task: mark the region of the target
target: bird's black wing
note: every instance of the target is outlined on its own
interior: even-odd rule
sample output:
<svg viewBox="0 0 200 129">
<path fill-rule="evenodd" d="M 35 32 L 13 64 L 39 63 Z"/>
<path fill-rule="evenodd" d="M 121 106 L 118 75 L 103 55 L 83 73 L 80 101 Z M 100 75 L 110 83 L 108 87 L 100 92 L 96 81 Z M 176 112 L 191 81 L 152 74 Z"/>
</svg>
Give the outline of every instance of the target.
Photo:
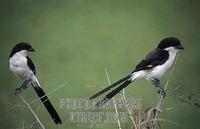
<svg viewBox="0 0 200 129">
<path fill-rule="evenodd" d="M 36 74 L 36 70 L 35 66 L 30 58 L 27 56 L 27 63 L 30 69 L 32 70 L 34 74 Z"/>
<path fill-rule="evenodd" d="M 169 57 L 169 53 L 167 51 L 160 49 L 156 49 L 154 50 L 147 55 L 145 59 L 144 59 L 138 64 L 133 72 L 139 71 L 142 70 L 147 70 L 159 65 L 161 65 L 165 63 Z"/>
</svg>

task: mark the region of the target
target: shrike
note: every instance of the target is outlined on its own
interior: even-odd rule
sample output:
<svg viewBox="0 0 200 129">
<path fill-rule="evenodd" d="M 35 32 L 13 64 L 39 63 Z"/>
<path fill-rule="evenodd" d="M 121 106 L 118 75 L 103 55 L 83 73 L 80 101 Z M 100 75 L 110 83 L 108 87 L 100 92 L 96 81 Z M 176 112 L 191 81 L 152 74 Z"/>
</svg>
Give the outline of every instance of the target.
<svg viewBox="0 0 200 129">
<path fill-rule="evenodd" d="M 93 99 L 108 91 L 113 90 L 105 96 L 102 100 L 97 103 L 97 105 L 101 105 L 105 103 L 109 100 L 124 88 L 128 86 L 129 84 L 135 80 L 142 78 L 144 78 L 151 81 L 155 86 L 160 88 L 160 92 L 165 96 L 165 92 L 161 85 L 160 86 L 160 81 L 159 79 L 172 65 L 175 59 L 177 51 L 179 50 L 183 50 L 184 49 L 182 45 L 181 44 L 180 40 L 174 37 L 169 37 L 160 41 L 160 42 L 156 48 L 145 57 L 147 58 L 143 59 L 138 65 L 137 64 L 135 70 L 123 78 L 107 87 L 97 93 L 91 97 L 89 98 L 92 99 Z"/>
<path fill-rule="evenodd" d="M 62 122 L 58 114 L 51 103 L 43 90 L 40 85 L 36 76 L 36 71 L 35 66 L 32 61 L 28 56 L 28 52 L 33 52 L 35 51 L 30 44 L 29 44 L 25 42 L 21 42 L 14 46 L 14 47 L 11 52 L 9 57 L 10 69 L 18 78 L 24 81 L 22 85 L 18 88 L 15 90 L 15 94 L 19 94 L 23 88 L 24 89 L 28 87 L 26 86 L 29 84 L 31 84 L 34 89 L 42 102 L 46 108 L 49 113 L 56 124 L 62 124 Z"/>
</svg>

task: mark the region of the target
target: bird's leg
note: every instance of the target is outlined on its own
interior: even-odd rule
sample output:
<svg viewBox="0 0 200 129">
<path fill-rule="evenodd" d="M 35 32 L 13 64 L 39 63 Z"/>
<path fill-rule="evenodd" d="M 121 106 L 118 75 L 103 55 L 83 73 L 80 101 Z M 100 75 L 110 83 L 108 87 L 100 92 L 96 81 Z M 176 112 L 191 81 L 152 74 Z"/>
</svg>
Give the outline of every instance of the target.
<svg viewBox="0 0 200 129">
<path fill-rule="evenodd" d="M 22 89 L 26 89 L 28 87 L 29 81 L 30 80 L 27 80 L 23 82 L 19 88 L 15 89 L 15 95 L 17 95 L 21 93 Z"/>
<path fill-rule="evenodd" d="M 26 82 L 23 86 L 23 83 L 21 86 L 24 90 L 29 87 L 28 86 L 28 85 L 31 80 L 26 80 Z"/>
<path fill-rule="evenodd" d="M 151 79 L 153 85 L 154 84 L 157 88 L 158 86 L 159 90 L 158 93 L 161 94 L 162 94 L 163 98 L 166 96 L 166 93 L 164 89 L 161 85 L 161 83 L 159 79 L 155 78 L 153 79 Z"/>
</svg>

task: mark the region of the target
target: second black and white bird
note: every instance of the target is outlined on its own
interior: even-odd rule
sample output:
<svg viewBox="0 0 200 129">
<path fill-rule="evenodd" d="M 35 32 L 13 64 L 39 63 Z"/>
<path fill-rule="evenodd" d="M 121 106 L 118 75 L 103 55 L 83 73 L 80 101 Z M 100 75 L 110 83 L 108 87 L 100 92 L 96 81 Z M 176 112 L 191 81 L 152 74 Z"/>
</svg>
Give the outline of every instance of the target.
<svg viewBox="0 0 200 129">
<path fill-rule="evenodd" d="M 181 44 L 180 40 L 174 37 L 169 37 L 160 41 L 160 42 L 156 48 L 146 56 L 146 58 L 141 61 L 136 67 L 134 71 L 129 74 L 125 77 L 107 87 L 97 93 L 91 97 L 89 98 L 92 99 L 93 99 L 99 96 L 108 91 L 113 90 L 105 96 L 102 100 L 97 103 L 97 105 L 101 105 L 105 103 L 118 93 L 124 88 L 128 86 L 129 84 L 135 80 L 142 78 L 144 78 L 148 80 L 151 80 L 154 85 L 160 88 L 160 93 L 161 91 L 164 95 L 162 96 L 165 96 L 165 92 L 163 88 L 161 87 L 159 78 L 171 67 L 175 59 L 178 50 L 182 50 L 184 49 L 182 45 Z"/>
</svg>

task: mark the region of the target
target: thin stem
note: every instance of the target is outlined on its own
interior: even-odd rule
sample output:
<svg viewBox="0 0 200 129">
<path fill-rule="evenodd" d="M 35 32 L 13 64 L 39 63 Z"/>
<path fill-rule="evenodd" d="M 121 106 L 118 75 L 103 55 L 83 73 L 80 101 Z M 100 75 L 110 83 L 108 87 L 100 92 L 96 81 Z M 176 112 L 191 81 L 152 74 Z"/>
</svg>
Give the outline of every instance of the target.
<svg viewBox="0 0 200 129">
<path fill-rule="evenodd" d="M 119 129 L 122 129 L 121 126 L 120 122 L 119 117 L 118 111 L 115 99 L 113 96 L 113 101 L 115 112 L 116 113 L 117 121 Z M 107 77 L 108 85 L 111 85 L 109 75 L 106 68 L 105 67 L 105 72 Z"/>
<path fill-rule="evenodd" d="M 33 110 L 29 103 L 25 100 L 22 94 L 19 94 L 20 97 L 25 104 L 33 115 L 34 117 L 37 121 L 38 122 L 42 129 L 46 129 L 45 128 L 42 123 L 39 119 L 36 114 Z"/>
<path fill-rule="evenodd" d="M 137 125 L 133 117 L 132 112 L 129 108 L 128 104 L 126 103 L 128 103 L 126 99 L 125 93 L 125 89 L 123 89 L 121 96 L 121 97 L 124 101 L 124 105 L 126 110 L 127 110 L 129 116 L 133 124 L 134 128 L 134 129 L 138 129 Z"/>
</svg>

